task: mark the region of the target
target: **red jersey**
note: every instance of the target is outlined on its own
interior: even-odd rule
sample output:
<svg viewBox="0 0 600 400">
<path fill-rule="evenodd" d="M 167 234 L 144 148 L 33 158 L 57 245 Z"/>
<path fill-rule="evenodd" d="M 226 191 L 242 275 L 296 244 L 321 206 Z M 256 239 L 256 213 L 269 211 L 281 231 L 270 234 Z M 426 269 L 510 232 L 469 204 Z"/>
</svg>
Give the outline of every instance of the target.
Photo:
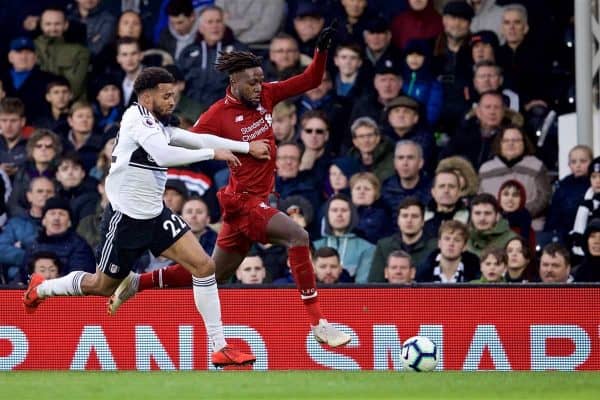
<svg viewBox="0 0 600 400">
<path fill-rule="evenodd" d="M 303 73 L 281 82 L 263 83 L 260 104 L 254 109 L 248 107 L 232 96 L 229 86 L 226 92 L 226 96 L 212 105 L 198 120 L 190 130 L 199 133 L 209 133 L 232 140 L 249 142 L 260 139 L 268 139 L 271 145 L 271 160 L 259 160 L 247 154 L 237 154 L 242 165 L 231 170 L 229 181 L 225 191 L 229 193 L 246 193 L 265 198 L 273 191 L 274 187 L 276 166 L 275 167 L 276 149 L 275 139 L 272 129 L 272 112 L 275 105 L 286 98 L 298 95 L 316 87 L 321 83 L 325 68 L 326 58 L 326 52 L 315 51 L 315 56 L 313 61 Z"/>
</svg>

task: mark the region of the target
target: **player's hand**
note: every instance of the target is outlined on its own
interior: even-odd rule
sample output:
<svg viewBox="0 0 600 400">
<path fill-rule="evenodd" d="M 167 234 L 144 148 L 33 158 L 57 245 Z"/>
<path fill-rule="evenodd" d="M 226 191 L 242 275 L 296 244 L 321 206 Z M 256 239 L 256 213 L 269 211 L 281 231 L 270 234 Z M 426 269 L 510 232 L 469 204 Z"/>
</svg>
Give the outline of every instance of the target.
<svg viewBox="0 0 600 400">
<path fill-rule="evenodd" d="M 270 147 L 269 140 L 265 139 L 257 140 L 249 143 L 249 154 L 253 157 L 257 159 L 263 159 L 270 160 Z"/>
<path fill-rule="evenodd" d="M 230 167 L 237 167 L 241 166 L 241 163 L 237 156 L 234 155 L 230 150 L 224 149 L 214 149 L 214 158 L 215 160 L 219 160 L 226 161 Z"/>
<path fill-rule="evenodd" d="M 328 50 L 331 46 L 333 37 L 334 37 L 337 30 L 337 19 L 334 19 L 331 24 L 322 30 L 318 37 L 316 42 L 316 46 L 319 51 L 324 51 Z"/>
</svg>

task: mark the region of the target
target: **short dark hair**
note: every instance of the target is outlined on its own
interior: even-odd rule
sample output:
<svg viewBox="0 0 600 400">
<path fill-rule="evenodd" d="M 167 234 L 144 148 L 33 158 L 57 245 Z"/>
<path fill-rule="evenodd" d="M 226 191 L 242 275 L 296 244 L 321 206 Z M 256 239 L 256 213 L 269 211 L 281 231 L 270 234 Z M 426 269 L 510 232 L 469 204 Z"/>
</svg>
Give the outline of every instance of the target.
<svg viewBox="0 0 600 400">
<path fill-rule="evenodd" d="M 25 106 L 23 102 L 20 98 L 14 97 L 6 97 L 0 101 L 0 114 L 16 114 L 21 118 L 25 116 Z"/>
<path fill-rule="evenodd" d="M 175 83 L 175 78 L 165 69 L 161 67 L 149 67 L 144 69 L 143 69 L 135 81 L 134 85 L 134 89 L 135 93 L 139 96 L 145 91 L 155 89 L 159 84 L 170 83 Z"/>
<path fill-rule="evenodd" d="M 53 88 L 59 86 L 63 87 L 62 86 L 66 87 L 70 90 L 71 90 L 71 86 L 68 80 L 65 78 L 61 76 L 55 76 L 46 86 L 46 93 L 47 93 Z"/>
<path fill-rule="evenodd" d="M 81 167 L 81 168 L 85 170 L 83 163 L 78 153 L 74 152 L 75 151 L 70 151 L 65 154 L 59 158 L 58 162 L 56 163 L 57 167 L 61 165 L 64 162 L 70 162 Z"/>
<path fill-rule="evenodd" d="M 492 195 L 488 193 L 481 193 L 475 196 L 474 196 L 472 200 L 470 205 L 471 209 L 472 210 L 474 206 L 482 204 L 488 204 L 492 205 L 496 213 L 502 212 L 499 204 L 496 198 Z"/>
<path fill-rule="evenodd" d="M 330 129 L 329 119 L 327 115 L 323 110 L 318 109 L 314 109 L 312 110 L 308 110 L 303 113 L 300 119 L 300 125 L 302 126 L 307 120 L 312 119 L 318 119 L 322 120 L 325 124 L 328 130 Z"/>
<path fill-rule="evenodd" d="M 400 210 L 405 209 L 412 206 L 416 206 L 419 208 L 421 215 L 422 219 L 424 216 L 425 210 L 424 205 L 417 197 L 413 196 L 408 196 L 401 201 L 398 207 L 398 212 L 400 212 Z"/>
<path fill-rule="evenodd" d="M 28 269 L 29 273 L 34 273 L 35 264 L 38 260 L 43 259 L 51 259 L 56 266 L 57 266 L 59 275 L 62 269 L 63 269 L 63 265 L 60 259 L 57 254 L 51 251 L 39 251 L 34 253 L 28 265 Z"/>
<path fill-rule="evenodd" d="M 498 91 L 494 90 L 487 90 L 489 91 L 485 91 L 480 94 L 480 103 L 484 96 L 494 96 L 500 99 L 503 107 L 505 107 L 504 99 L 502 93 Z"/>
<path fill-rule="evenodd" d="M 566 265 L 570 265 L 571 261 L 569 252 L 565 246 L 558 242 L 554 242 L 546 245 L 542 250 L 542 254 L 547 254 L 553 257 L 556 257 L 556 254 L 562 256 L 565 261 Z"/>
<path fill-rule="evenodd" d="M 175 17 L 180 15 L 191 16 L 194 12 L 194 8 L 191 0 L 170 0 L 166 8 L 166 12 L 168 16 L 172 16 Z"/>
<path fill-rule="evenodd" d="M 126 36 L 125 37 L 121 37 L 117 39 L 116 44 L 116 49 L 118 54 L 119 47 L 122 45 L 126 45 L 133 44 L 137 45 L 139 51 L 140 50 L 141 52 L 141 46 L 138 40 L 138 39 L 132 37 Z"/>
<path fill-rule="evenodd" d="M 360 44 L 353 42 L 346 42 L 338 45 L 335 49 L 335 55 L 337 56 L 339 52 L 343 49 L 347 49 L 357 54 L 362 61 L 363 57 L 364 59 L 363 50 Z"/>
<path fill-rule="evenodd" d="M 515 124 L 510 124 L 503 127 L 502 128 L 499 134 L 497 134 L 493 140 L 491 147 L 492 153 L 498 156 L 502 155 L 501 154 L 501 143 L 503 139 L 506 132 L 511 129 L 517 130 L 521 134 L 523 141 L 524 148 L 523 155 L 531 155 L 535 154 L 535 147 L 534 145 L 525 132 L 522 127 Z"/>
<path fill-rule="evenodd" d="M 491 246 L 487 246 L 489 247 L 484 248 L 481 253 L 479 259 L 482 264 L 490 255 L 494 257 L 499 263 L 503 264 L 507 264 L 507 256 L 504 248 L 500 248 Z"/>
<path fill-rule="evenodd" d="M 416 268 L 416 266 L 412 260 L 411 255 L 407 252 L 403 250 L 395 250 L 388 254 L 388 255 L 386 259 L 386 264 L 385 269 L 388 266 L 390 258 L 404 258 L 409 260 L 409 264 L 410 268 Z"/>
<path fill-rule="evenodd" d="M 318 249 L 314 252 L 314 259 L 319 258 L 333 257 L 333 256 L 337 257 L 338 261 L 341 261 L 340 256 L 338 252 L 335 248 L 325 246 Z"/>
</svg>

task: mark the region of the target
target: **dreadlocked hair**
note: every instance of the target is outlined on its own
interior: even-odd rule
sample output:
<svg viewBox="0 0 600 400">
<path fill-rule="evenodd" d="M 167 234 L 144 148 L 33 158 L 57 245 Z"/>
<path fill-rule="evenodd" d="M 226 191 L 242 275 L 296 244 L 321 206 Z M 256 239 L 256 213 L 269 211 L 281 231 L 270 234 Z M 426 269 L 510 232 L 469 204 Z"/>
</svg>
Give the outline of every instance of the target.
<svg viewBox="0 0 600 400">
<path fill-rule="evenodd" d="M 260 67 L 262 63 L 262 57 L 257 56 L 251 52 L 241 51 L 224 52 L 220 50 L 219 56 L 215 64 L 216 69 L 221 72 L 225 72 L 230 75 L 233 73 L 249 68 Z"/>
</svg>

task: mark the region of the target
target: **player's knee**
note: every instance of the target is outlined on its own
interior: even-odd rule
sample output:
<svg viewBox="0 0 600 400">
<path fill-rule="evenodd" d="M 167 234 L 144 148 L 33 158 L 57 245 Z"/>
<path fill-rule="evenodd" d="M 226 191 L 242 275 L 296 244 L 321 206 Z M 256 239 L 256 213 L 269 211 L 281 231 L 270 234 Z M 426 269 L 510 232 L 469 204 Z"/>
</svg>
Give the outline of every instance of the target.
<svg viewBox="0 0 600 400">
<path fill-rule="evenodd" d="M 197 263 L 192 274 L 197 277 L 205 277 L 210 275 L 215 274 L 215 262 L 209 257 L 205 257 L 202 261 Z"/>
<path fill-rule="evenodd" d="M 290 247 L 304 246 L 308 246 L 310 242 L 309 235 L 307 231 L 301 228 L 294 230 L 291 236 L 290 241 Z"/>
</svg>

